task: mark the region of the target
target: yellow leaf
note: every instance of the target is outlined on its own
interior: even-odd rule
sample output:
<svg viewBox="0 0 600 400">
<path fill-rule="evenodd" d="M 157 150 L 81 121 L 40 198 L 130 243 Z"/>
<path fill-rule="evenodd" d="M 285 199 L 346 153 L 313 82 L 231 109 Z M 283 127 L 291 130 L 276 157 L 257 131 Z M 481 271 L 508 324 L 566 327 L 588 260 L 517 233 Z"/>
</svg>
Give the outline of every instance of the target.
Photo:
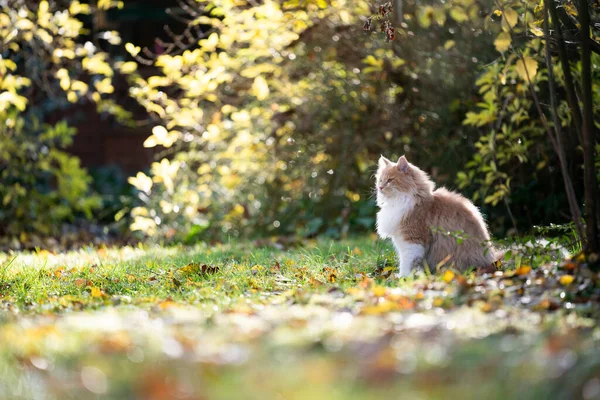
<svg viewBox="0 0 600 400">
<path fill-rule="evenodd" d="M 518 74 L 524 81 L 528 82 L 533 80 L 537 73 L 538 63 L 532 58 L 528 56 L 525 56 L 517 61 L 515 67 Z"/>
<path fill-rule="evenodd" d="M 126 51 L 134 57 L 141 51 L 141 48 L 138 46 L 133 45 L 132 43 L 126 43 L 125 46 Z"/>
<path fill-rule="evenodd" d="M 136 71 L 137 67 L 136 63 L 132 61 L 128 61 L 130 62 L 125 62 L 119 65 L 119 69 L 122 74 L 130 74 Z"/>
<path fill-rule="evenodd" d="M 454 40 L 449 40 L 445 42 L 444 47 L 445 50 L 449 50 L 456 45 Z"/>
<path fill-rule="evenodd" d="M 267 98 L 269 96 L 270 92 L 269 87 L 266 81 L 263 77 L 259 76 L 257 77 L 256 77 L 252 86 L 252 94 L 259 100 L 263 100 Z"/>
<path fill-rule="evenodd" d="M 517 24 L 518 20 L 518 13 L 511 8 L 506 8 L 503 13 L 502 22 L 501 21 L 502 29 L 507 32 L 509 31 Z"/>
<path fill-rule="evenodd" d="M 509 49 L 511 45 L 511 35 L 507 32 L 501 32 L 497 37 L 494 42 L 494 44 L 496 48 L 496 50 L 502 53 Z"/>
<path fill-rule="evenodd" d="M 82 94 L 86 94 L 88 90 L 88 85 L 82 81 L 76 80 L 72 82 L 71 89 L 74 91 L 78 91 L 82 93 Z"/>
<path fill-rule="evenodd" d="M 443 276 L 443 280 L 447 283 L 451 282 L 454 278 L 455 277 L 455 273 L 454 272 L 450 270 L 446 270 Z"/>
<path fill-rule="evenodd" d="M 569 285 L 574 281 L 574 277 L 571 275 L 564 275 L 560 277 L 560 282 L 563 286 L 567 286 Z"/>
<path fill-rule="evenodd" d="M 462 7 L 457 7 L 455 6 L 451 8 L 450 13 L 450 17 L 454 20 L 459 23 L 461 23 L 467 20 L 468 20 L 468 16 Z"/>
<path fill-rule="evenodd" d="M 336 274 L 334 273 L 336 272 L 331 272 L 328 276 L 328 281 L 331 283 L 335 283 L 337 278 Z"/>
<path fill-rule="evenodd" d="M 352 250 L 352 254 L 358 256 L 362 255 L 363 253 L 363 251 L 358 247 L 356 247 Z"/>
<path fill-rule="evenodd" d="M 91 287 L 90 290 L 91 290 L 90 292 L 91 296 L 95 298 L 99 298 L 103 297 L 104 294 L 101 289 L 100 289 L 96 287 Z"/>
<path fill-rule="evenodd" d="M 372 294 L 376 297 L 380 297 L 384 296 L 386 292 L 386 288 L 382 286 L 376 286 L 372 288 Z"/>
<path fill-rule="evenodd" d="M 69 102 L 74 103 L 76 103 L 78 99 L 77 94 L 75 92 L 71 91 L 70 90 L 67 94 L 67 98 Z"/>
<path fill-rule="evenodd" d="M 204 51 L 209 52 L 214 51 L 218 45 L 219 43 L 219 38 L 218 33 L 214 32 L 206 39 L 201 40 L 200 39 L 199 44 Z"/>
<path fill-rule="evenodd" d="M 90 6 L 87 4 L 82 4 L 78 1 L 73 1 L 70 6 L 69 11 L 70 15 L 85 14 L 89 14 L 90 12 Z"/>
<path fill-rule="evenodd" d="M 530 24 L 529 27 L 532 34 L 537 37 L 541 37 L 545 35 L 544 34 L 543 30 L 539 27 L 533 24 Z"/>
</svg>

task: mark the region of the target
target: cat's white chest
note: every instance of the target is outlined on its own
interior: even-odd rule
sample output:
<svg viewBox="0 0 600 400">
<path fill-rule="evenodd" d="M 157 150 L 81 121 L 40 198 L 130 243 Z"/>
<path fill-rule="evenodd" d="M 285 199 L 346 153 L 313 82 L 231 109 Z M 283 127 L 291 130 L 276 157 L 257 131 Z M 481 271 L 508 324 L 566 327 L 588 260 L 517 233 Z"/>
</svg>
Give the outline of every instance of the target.
<svg viewBox="0 0 600 400">
<path fill-rule="evenodd" d="M 414 197 L 407 195 L 402 195 L 381 204 L 381 208 L 377 215 L 377 232 L 381 238 L 390 238 L 396 236 L 400 236 L 400 224 L 405 217 L 412 211 L 415 205 Z"/>
</svg>

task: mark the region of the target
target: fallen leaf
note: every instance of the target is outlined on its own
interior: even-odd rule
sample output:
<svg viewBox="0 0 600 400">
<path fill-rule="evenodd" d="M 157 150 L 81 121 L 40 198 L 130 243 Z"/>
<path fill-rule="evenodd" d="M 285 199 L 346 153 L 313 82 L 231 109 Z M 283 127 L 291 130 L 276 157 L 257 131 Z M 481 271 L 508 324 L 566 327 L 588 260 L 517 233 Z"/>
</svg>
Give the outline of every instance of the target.
<svg viewBox="0 0 600 400">
<path fill-rule="evenodd" d="M 335 283 L 337 278 L 336 274 L 334 273 L 336 272 L 333 272 L 328 275 L 328 281 L 331 283 Z"/>
<path fill-rule="evenodd" d="M 381 276 L 385 278 L 387 278 L 391 275 L 394 270 L 394 267 L 385 267 L 381 272 Z"/>
<path fill-rule="evenodd" d="M 324 285 L 324 283 L 317 279 L 313 277 L 311 277 L 309 282 L 312 287 L 319 287 Z"/>
<path fill-rule="evenodd" d="M 454 279 L 455 275 L 455 273 L 454 272 L 450 270 L 446 270 L 443 276 L 443 280 L 447 283 L 449 283 Z"/>
<path fill-rule="evenodd" d="M 270 272 L 273 273 L 279 273 L 281 271 L 281 267 L 278 261 L 276 261 L 274 266 L 272 268 L 271 266 Z"/>
<path fill-rule="evenodd" d="M 79 287 L 83 287 L 87 285 L 87 280 L 82 278 L 79 278 L 74 281 L 75 286 Z"/>
<path fill-rule="evenodd" d="M 100 298 L 104 296 L 104 292 L 100 289 L 96 287 L 91 287 L 90 289 L 90 293 L 93 298 Z"/>
<path fill-rule="evenodd" d="M 523 265 L 518 268 L 517 269 L 515 272 L 516 275 L 521 276 L 529 274 L 531 270 L 531 266 Z"/>
<path fill-rule="evenodd" d="M 376 297 L 380 297 L 384 296 L 386 292 L 386 288 L 381 286 L 376 286 L 372 288 L 371 293 Z"/>
<path fill-rule="evenodd" d="M 562 266 L 563 269 L 570 271 L 574 270 L 577 266 L 578 265 L 572 262 L 565 262 Z"/>
<path fill-rule="evenodd" d="M 564 286 L 567 286 L 571 284 L 574 280 L 574 277 L 571 275 L 564 275 L 559 278 L 560 283 Z"/>
</svg>

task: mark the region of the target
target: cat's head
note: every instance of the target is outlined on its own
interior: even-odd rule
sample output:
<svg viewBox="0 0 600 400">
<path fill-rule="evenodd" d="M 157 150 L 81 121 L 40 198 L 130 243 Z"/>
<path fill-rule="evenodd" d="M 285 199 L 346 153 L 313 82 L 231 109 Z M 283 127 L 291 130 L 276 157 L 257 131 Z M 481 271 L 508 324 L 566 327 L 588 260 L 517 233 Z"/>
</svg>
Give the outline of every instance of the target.
<svg viewBox="0 0 600 400">
<path fill-rule="evenodd" d="M 379 165 L 376 177 L 376 187 L 378 203 L 380 199 L 385 200 L 407 194 L 417 198 L 424 198 L 431 195 L 434 189 L 434 184 L 425 172 L 407 161 L 406 156 L 401 156 L 396 164 L 383 156 L 379 158 Z"/>
</svg>

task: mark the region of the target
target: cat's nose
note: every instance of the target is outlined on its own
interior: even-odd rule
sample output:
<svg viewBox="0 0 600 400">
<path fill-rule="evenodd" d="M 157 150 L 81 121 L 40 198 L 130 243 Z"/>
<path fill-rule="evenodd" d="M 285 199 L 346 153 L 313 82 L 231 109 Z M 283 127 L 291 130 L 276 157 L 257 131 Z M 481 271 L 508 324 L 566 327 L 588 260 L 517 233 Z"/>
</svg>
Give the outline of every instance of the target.
<svg viewBox="0 0 600 400">
<path fill-rule="evenodd" d="M 384 186 L 378 186 L 378 188 L 381 192 L 384 188 Z"/>
</svg>

